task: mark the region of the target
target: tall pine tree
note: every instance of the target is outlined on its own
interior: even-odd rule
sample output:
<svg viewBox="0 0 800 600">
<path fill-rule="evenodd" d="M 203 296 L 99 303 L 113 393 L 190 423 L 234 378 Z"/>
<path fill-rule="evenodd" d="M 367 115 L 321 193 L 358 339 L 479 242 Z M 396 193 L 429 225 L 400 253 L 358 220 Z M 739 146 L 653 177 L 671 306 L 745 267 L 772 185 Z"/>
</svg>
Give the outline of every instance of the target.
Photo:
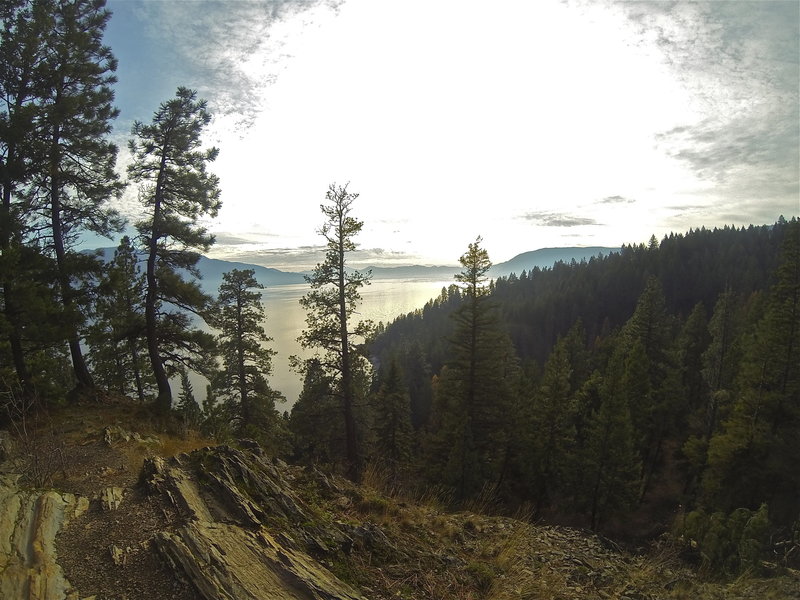
<svg viewBox="0 0 800 600">
<path fill-rule="evenodd" d="M 628 402 L 621 388 L 623 375 L 622 354 L 616 354 L 609 365 L 608 373 L 601 383 L 601 404 L 589 421 L 585 443 L 580 457 L 582 477 L 578 484 L 578 503 L 586 508 L 593 531 L 598 528 L 602 522 L 611 516 L 632 508 L 638 499 L 639 476 L 641 469 L 641 464 L 636 447 L 636 438 Z"/>
<path fill-rule="evenodd" d="M 392 359 L 382 377 L 380 387 L 373 400 L 375 428 L 375 448 L 377 460 L 388 467 L 390 479 L 396 482 L 409 463 L 411 458 L 413 435 L 411 424 L 411 413 L 410 398 L 396 360 Z"/>
<path fill-rule="evenodd" d="M 463 301 L 453 314 L 455 330 L 450 340 L 451 357 L 440 374 L 436 387 L 432 430 L 428 442 L 429 453 L 427 458 L 432 476 L 452 486 L 458 498 L 463 499 L 475 494 L 488 485 L 497 490 L 508 467 L 511 424 L 516 418 L 520 374 L 516 355 L 489 296 L 488 271 L 491 266 L 488 253 L 481 245 L 479 236 L 459 259 L 463 270 L 455 276 L 462 287 Z"/>
<path fill-rule="evenodd" d="M 68 342 L 75 376 L 79 388 L 92 388 L 94 384 L 83 355 L 80 328 L 83 319 L 80 305 L 88 300 L 79 292 L 87 287 L 86 271 L 100 271 L 97 262 L 72 250 L 80 233 L 86 231 L 107 237 L 122 226 L 105 202 L 121 191 L 122 185 L 115 170 L 117 147 L 107 139 L 118 111 L 113 107 L 116 60 L 108 47 L 102 44 L 102 37 L 110 16 L 103 0 L 60 0 L 50 3 L 52 14 L 51 28 L 45 38 L 48 46 L 45 77 L 35 143 L 40 156 L 33 170 L 33 184 L 30 189 L 33 210 L 50 231 L 49 250 L 55 258 L 60 296 L 71 326 Z"/>
<path fill-rule="evenodd" d="M 171 409 L 170 365 L 180 364 L 195 371 L 204 371 L 203 361 L 208 359 L 213 342 L 210 336 L 192 327 L 187 312 L 201 317 L 210 300 L 200 289 L 196 281 L 183 279 L 182 271 L 199 278 L 196 266 L 200 252 L 206 251 L 214 244 L 214 237 L 197 223 L 201 217 L 216 216 L 221 206 L 218 177 L 206 170 L 207 164 L 217 157 L 217 148 L 202 149 L 202 132 L 210 120 L 205 101 L 197 99 L 195 91 L 180 86 L 174 98 L 161 104 L 149 126 L 137 121 L 132 128 L 133 139 L 129 145 L 134 160 L 127 170 L 131 180 L 140 184 L 140 197 L 147 215 L 137 226 L 147 259 L 146 273 L 145 318 L 148 353 L 158 389 L 157 405 L 163 411 Z"/>
<path fill-rule="evenodd" d="M 353 203 L 359 194 L 349 192 L 346 186 L 331 184 L 326 195 L 326 203 L 320 207 L 326 220 L 319 232 L 325 240 L 326 248 L 325 260 L 315 267 L 311 275 L 305 278 L 312 288 L 300 301 L 307 314 L 307 327 L 298 339 L 303 347 L 322 350 L 322 363 L 327 372 L 327 378 L 333 387 L 332 392 L 339 400 L 344 427 L 347 476 L 354 480 L 360 479 L 363 454 L 359 446 L 359 433 L 357 429 L 357 403 L 364 399 L 365 392 L 359 384 L 359 373 L 367 369 L 366 359 L 355 343 L 369 334 L 372 327 L 370 322 L 361 320 L 354 324 L 353 317 L 361 297 L 358 289 L 369 283 L 371 272 L 363 273 L 349 268 L 347 255 L 356 249 L 355 237 L 362 229 L 364 223 L 351 216 Z"/>
<path fill-rule="evenodd" d="M 530 466 L 530 475 L 535 497 L 535 517 L 554 498 L 556 493 L 569 478 L 567 473 L 575 444 L 575 433 L 574 419 L 576 408 L 573 400 L 570 382 L 572 371 L 568 353 L 566 340 L 560 338 L 546 363 L 541 380 L 533 400 L 530 430 L 531 441 Z"/>
<path fill-rule="evenodd" d="M 24 333 L 34 318 L 29 318 L 31 301 L 23 296 L 31 292 L 29 267 L 35 251 L 22 247 L 31 212 L 24 191 L 31 178 L 36 158 L 34 139 L 47 70 L 46 62 L 47 48 L 45 41 L 51 22 L 50 11 L 45 2 L 34 3 L 20 0 L 16 2 L 6 2 L 0 8 L 2 27 L 0 34 L 0 143 L 0 190 L 2 197 L 0 208 L 0 272 L 2 276 L 3 337 L 8 340 L 10 356 L 19 386 L 27 395 L 33 392 L 32 376 L 26 353 Z"/>
</svg>

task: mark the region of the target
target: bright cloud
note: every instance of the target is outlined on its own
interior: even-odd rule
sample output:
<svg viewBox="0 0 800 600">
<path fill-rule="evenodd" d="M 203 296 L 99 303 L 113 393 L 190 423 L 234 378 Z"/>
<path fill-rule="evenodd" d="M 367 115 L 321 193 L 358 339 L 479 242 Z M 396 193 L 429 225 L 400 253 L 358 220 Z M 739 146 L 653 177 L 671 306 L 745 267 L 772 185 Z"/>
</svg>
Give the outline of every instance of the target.
<svg viewBox="0 0 800 600">
<path fill-rule="evenodd" d="M 479 233 L 496 262 L 537 247 L 581 244 L 614 246 L 700 225 L 763 223 L 798 212 L 798 122 L 798 10 L 796 2 L 613 3 L 500 1 L 490 4 L 467 1 L 251 1 L 146 2 L 110 0 L 116 17 L 140 31 L 146 50 L 125 47 L 123 34 L 110 31 L 112 48 L 120 47 L 120 98 L 125 118 L 146 120 L 179 84 L 197 87 L 218 114 L 208 140 L 222 149 L 214 169 L 221 177 L 224 207 L 213 228 L 219 235 L 218 254 L 245 260 L 247 254 L 316 262 L 306 251 L 319 245 L 320 205 L 330 182 L 349 183 L 361 195 L 354 208 L 366 225 L 360 238 L 366 260 L 452 263 Z M 127 89 L 121 82 L 144 71 L 143 62 L 163 59 L 152 84 Z M 143 114 L 141 95 L 160 94 Z"/>
</svg>

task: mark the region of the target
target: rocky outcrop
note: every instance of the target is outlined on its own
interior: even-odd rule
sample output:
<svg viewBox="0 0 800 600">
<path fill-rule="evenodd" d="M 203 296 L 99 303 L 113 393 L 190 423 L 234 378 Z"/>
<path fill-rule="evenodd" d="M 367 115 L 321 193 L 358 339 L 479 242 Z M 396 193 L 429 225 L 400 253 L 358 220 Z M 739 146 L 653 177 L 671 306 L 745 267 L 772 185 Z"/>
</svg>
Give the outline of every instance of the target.
<svg viewBox="0 0 800 600">
<path fill-rule="evenodd" d="M 241 451 L 228 447 L 216 447 L 166 460 L 156 457 L 147 461 L 143 471 L 144 480 L 154 493 L 164 494 L 184 517 L 186 523 L 172 531 L 164 531 L 156 537 L 156 546 L 177 572 L 189 580 L 206 600 L 268 600 L 272 599 L 323 600 L 355 600 L 363 598 L 359 592 L 340 580 L 309 553 L 331 553 L 353 544 L 353 540 L 334 525 L 325 527 L 314 523 L 308 508 L 292 491 L 280 472 L 258 449 Z"/>
<path fill-rule="evenodd" d="M 18 475 L 2 475 L 0 479 L 0 598 L 35 600 L 60 600 L 77 597 L 57 561 L 55 538 L 60 529 L 87 510 L 89 504 L 88 499 L 70 494 L 60 494 L 54 491 L 45 492 L 22 490 L 17 487 Z"/>
</svg>

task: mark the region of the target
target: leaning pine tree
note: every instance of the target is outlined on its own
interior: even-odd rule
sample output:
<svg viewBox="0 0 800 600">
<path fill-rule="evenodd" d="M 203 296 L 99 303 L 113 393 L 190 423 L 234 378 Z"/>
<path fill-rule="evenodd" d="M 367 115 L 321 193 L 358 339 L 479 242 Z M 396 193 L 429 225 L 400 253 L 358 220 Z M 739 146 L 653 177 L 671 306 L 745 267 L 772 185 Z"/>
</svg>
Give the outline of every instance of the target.
<svg viewBox="0 0 800 600">
<path fill-rule="evenodd" d="M 325 260 L 316 266 L 311 275 L 305 278 L 312 288 L 300 301 L 307 314 L 307 327 L 298 339 L 303 347 L 319 349 L 323 355 L 319 364 L 323 365 L 332 387 L 331 392 L 339 399 L 344 427 L 347 476 L 354 480 L 359 479 L 361 468 L 357 429 L 356 404 L 364 393 L 360 388 L 361 373 L 367 368 L 366 360 L 360 353 L 354 341 L 369 335 L 373 324 L 363 320 L 353 325 L 352 319 L 360 299 L 359 288 L 368 284 L 371 274 L 352 270 L 347 265 L 348 254 L 357 248 L 353 239 L 361 230 L 364 223 L 351 216 L 352 205 L 358 194 L 348 192 L 346 187 L 332 184 L 326 194 L 327 203 L 320 206 L 326 221 L 319 231 L 326 241 Z"/>
<path fill-rule="evenodd" d="M 217 157 L 217 148 L 202 149 L 201 135 L 210 120 L 205 101 L 197 99 L 195 91 L 180 87 L 174 98 L 160 105 L 151 124 L 135 123 L 132 130 L 134 138 L 129 145 L 134 160 L 127 170 L 131 180 L 140 184 L 140 197 L 148 216 L 136 225 L 147 257 L 146 271 L 145 326 L 149 356 L 158 389 L 157 406 L 164 411 L 171 409 L 172 397 L 169 378 L 180 366 L 198 371 L 206 370 L 213 345 L 213 336 L 192 328 L 188 314 L 202 315 L 211 300 L 201 290 L 196 281 L 183 279 L 181 270 L 199 278 L 196 266 L 200 252 L 206 251 L 213 245 L 214 237 L 196 223 L 201 217 L 216 216 L 221 205 L 218 177 L 208 172 L 205 167 Z"/>
</svg>

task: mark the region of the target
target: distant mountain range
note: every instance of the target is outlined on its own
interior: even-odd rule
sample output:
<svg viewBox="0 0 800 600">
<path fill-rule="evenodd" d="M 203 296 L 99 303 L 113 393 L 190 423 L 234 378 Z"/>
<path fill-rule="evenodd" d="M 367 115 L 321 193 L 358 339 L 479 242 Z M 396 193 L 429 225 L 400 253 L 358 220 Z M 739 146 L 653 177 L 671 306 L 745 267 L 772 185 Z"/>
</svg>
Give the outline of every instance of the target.
<svg viewBox="0 0 800 600">
<path fill-rule="evenodd" d="M 567 247 L 563 248 L 544 248 L 520 254 L 507 261 L 493 265 L 489 273 L 492 278 L 508 275 L 512 273 L 520 274 L 524 271 L 529 271 L 536 267 L 541 269 L 552 267 L 556 262 L 561 261 L 568 263 L 574 260 L 580 262 L 596 256 L 607 255 L 613 252 L 619 252 L 621 248 L 599 247 Z M 389 278 L 452 279 L 455 274 L 460 271 L 460 266 L 403 266 L 399 267 L 371 267 L 374 279 L 384 279 Z"/>
<path fill-rule="evenodd" d="M 563 248 L 544 248 L 520 254 L 507 261 L 493 265 L 489 275 L 494 278 L 524 271 L 529 271 L 536 267 L 541 269 L 552 267 L 558 260 L 568 263 L 574 260 L 578 262 L 594 257 L 619 252 L 620 248 L 602 247 L 567 247 Z M 296 272 L 286 272 L 276 269 L 252 264 L 214 259 L 202 256 L 197 265 L 202 276 L 201 285 L 206 292 L 216 292 L 222 281 L 223 274 L 233 269 L 251 269 L 255 271 L 255 277 L 264 286 L 274 286 L 303 283 L 306 273 Z M 415 266 L 371 267 L 373 279 L 406 279 L 451 280 L 460 269 L 460 266 Z M 111 261 L 115 248 L 102 248 L 98 250 L 105 261 Z"/>
<path fill-rule="evenodd" d="M 494 265 L 490 271 L 491 276 L 496 277 L 514 273 L 518 275 L 525 271 L 529 271 L 535 267 L 542 269 L 551 267 L 557 262 L 570 263 L 573 259 L 577 262 L 588 260 L 592 257 L 605 256 L 613 252 L 620 252 L 621 248 L 601 247 L 567 247 L 563 248 L 544 248 L 519 254 L 508 261 Z"/>
<path fill-rule="evenodd" d="M 272 268 L 251 264 L 209 258 L 201 255 L 197 265 L 202 277 L 201 286 L 206 292 L 216 292 L 222 282 L 223 274 L 234 269 L 251 269 L 255 271 L 255 277 L 262 285 L 271 286 L 304 283 L 304 273 L 285 272 Z M 108 262 L 113 259 L 115 248 L 100 248 L 95 251 L 100 253 L 104 261 Z M 143 254 L 140 254 L 140 260 L 143 264 L 145 259 Z"/>
</svg>

